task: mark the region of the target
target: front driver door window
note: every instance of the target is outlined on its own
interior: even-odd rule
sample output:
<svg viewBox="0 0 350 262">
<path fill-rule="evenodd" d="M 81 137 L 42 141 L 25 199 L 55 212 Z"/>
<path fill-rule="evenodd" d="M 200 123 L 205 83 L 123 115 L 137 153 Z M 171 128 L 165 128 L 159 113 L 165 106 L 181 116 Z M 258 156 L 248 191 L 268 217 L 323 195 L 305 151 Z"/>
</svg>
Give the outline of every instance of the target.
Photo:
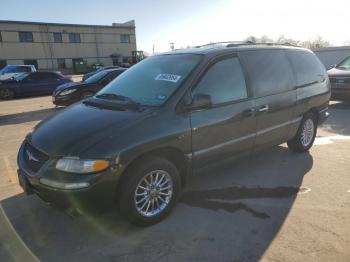
<svg viewBox="0 0 350 262">
<path fill-rule="evenodd" d="M 238 57 L 227 57 L 220 59 L 210 66 L 201 78 L 192 93 L 192 97 L 196 94 L 205 94 L 210 96 L 213 104 L 213 108 L 191 112 L 192 146 L 195 167 L 198 168 L 213 161 L 221 160 L 241 152 L 249 152 L 253 145 L 255 136 L 255 131 L 256 127 L 254 114 L 248 111 L 254 107 L 254 101 L 249 97 L 244 74 Z"/>
</svg>

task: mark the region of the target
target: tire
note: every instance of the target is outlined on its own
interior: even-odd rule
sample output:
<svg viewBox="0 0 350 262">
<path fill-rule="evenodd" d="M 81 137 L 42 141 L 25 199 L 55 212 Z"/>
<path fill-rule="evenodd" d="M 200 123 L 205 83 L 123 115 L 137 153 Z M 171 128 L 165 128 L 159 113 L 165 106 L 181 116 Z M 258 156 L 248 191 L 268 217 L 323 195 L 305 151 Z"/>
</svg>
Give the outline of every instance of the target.
<svg viewBox="0 0 350 262">
<path fill-rule="evenodd" d="M 80 95 L 80 99 L 82 100 L 85 99 L 94 95 L 94 93 L 90 92 L 84 92 Z"/>
<path fill-rule="evenodd" d="M 5 100 L 9 100 L 14 98 L 15 94 L 13 90 L 6 88 L 0 88 L 0 98 Z"/>
<path fill-rule="evenodd" d="M 159 157 L 155 157 L 147 157 L 142 160 L 135 163 L 128 169 L 124 175 L 124 178 L 119 187 L 118 198 L 119 209 L 122 215 L 126 218 L 133 224 L 141 226 L 148 226 L 159 222 L 168 216 L 176 203 L 180 194 L 181 186 L 179 173 L 174 164 L 167 160 Z M 143 190 L 147 188 L 150 189 L 144 180 L 147 177 L 148 184 L 151 184 L 151 175 L 154 181 L 157 179 L 159 185 L 169 189 L 157 191 L 157 187 L 151 190 Z M 170 195 L 170 197 L 165 196 L 164 194 Z M 162 194 L 157 195 L 157 192 Z M 153 201 L 149 200 L 150 197 Z"/>
<path fill-rule="evenodd" d="M 294 138 L 288 141 L 287 144 L 290 150 L 297 153 L 302 153 L 308 151 L 312 146 L 314 142 L 316 136 L 317 130 L 317 117 L 314 113 L 310 112 L 304 116 L 296 134 Z"/>
</svg>

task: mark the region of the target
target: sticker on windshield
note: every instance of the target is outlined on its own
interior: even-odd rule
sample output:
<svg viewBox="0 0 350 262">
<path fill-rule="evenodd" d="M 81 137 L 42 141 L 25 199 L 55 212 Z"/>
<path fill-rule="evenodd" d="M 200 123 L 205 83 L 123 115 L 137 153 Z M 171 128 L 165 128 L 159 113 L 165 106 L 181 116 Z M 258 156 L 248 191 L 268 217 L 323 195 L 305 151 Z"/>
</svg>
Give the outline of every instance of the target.
<svg viewBox="0 0 350 262">
<path fill-rule="evenodd" d="M 158 74 L 155 78 L 155 80 L 164 81 L 168 81 L 176 83 L 181 77 L 182 76 L 170 74 Z"/>
</svg>

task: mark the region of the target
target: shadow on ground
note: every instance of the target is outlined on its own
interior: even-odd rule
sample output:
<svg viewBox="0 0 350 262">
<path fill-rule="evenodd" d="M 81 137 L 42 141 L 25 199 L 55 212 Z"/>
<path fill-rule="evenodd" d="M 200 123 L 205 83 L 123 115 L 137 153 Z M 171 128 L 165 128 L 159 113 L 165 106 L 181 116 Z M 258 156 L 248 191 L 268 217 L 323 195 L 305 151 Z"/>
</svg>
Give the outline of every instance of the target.
<svg viewBox="0 0 350 262">
<path fill-rule="evenodd" d="M 305 174 L 312 168 L 313 160 L 310 154 L 292 154 L 286 147 L 278 146 L 254 156 L 217 167 L 213 167 L 188 179 L 188 185 L 179 203 L 169 217 L 159 224 L 146 228 L 134 227 L 120 217 L 116 211 L 110 211 L 100 215 L 93 214 L 72 218 L 48 206 L 35 196 L 28 197 L 21 194 L 2 201 L 3 210 L 21 240 L 35 256 L 44 261 L 55 261 L 59 260 L 70 261 L 82 260 L 87 261 L 158 261 L 256 261 L 260 259 L 275 237 L 290 212 Z M 12 257 L 11 251 L 3 249 L 4 257 Z M 24 245 L 19 240 L 18 251 Z M 0 237 L 0 243 L 7 240 Z"/>
<path fill-rule="evenodd" d="M 53 108 L 43 109 L 32 111 L 20 113 L 5 115 L 0 115 L 0 126 L 9 125 L 20 124 L 33 121 L 40 121 L 46 118 L 61 109 L 58 106 L 57 108 Z"/>
</svg>

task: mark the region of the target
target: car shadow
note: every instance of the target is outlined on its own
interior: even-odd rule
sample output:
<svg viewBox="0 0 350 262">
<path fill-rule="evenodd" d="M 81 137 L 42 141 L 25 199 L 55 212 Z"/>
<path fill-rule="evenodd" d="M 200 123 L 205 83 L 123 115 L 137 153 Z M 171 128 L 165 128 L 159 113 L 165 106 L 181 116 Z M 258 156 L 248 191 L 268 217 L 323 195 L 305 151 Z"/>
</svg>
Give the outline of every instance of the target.
<svg viewBox="0 0 350 262">
<path fill-rule="evenodd" d="M 337 103 L 333 103 L 329 105 L 330 113 L 330 117 L 322 124 L 322 128 L 327 131 L 337 134 L 342 135 L 350 135 L 350 118 L 348 117 L 350 110 L 350 103 L 346 102 L 341 102 Z"/>
<path fill-rule="evenodd" d="M 21 194 L 3 200 L 1 204 L 7 219 L 20 239 L 17 245 L 19 250 L 25 248 L 41 260 L 46 261 L 69 260 L 100 261 L 148 261 L 152 260 L 169 261 L 258 261 L 273 241 L 289 214 L 297 197 L 304 177 L 313 166 L 313 158 L 309 153 L 293 154 L 284 146 L 278 146 L 249 157 L 229 162 L 219 166 L 213 166 L 189 178 L 179 203 L 169 217 L 156 225 L 144 228 L 133 226 L 119 216 L 117 210 L 109 211 L 102 214 L 89 214 L 72 218 L 43 203 L 38 197 Z M 7 251 L 7 257 L 12 255 Z M 0 243 L 5 240 L 0 238 Z"/>
<path fill-rule="evenodd" d="M 20 113 L 5 115 L 0 115 L 0 126 L 9 125 L 20 124 L 33 121 L 40 121 L 46 118 L 61 109 L 60 107 L 55 107 L 57 108 L 51 108 L 43 109 L 32 111 Z"/>
</svg>

